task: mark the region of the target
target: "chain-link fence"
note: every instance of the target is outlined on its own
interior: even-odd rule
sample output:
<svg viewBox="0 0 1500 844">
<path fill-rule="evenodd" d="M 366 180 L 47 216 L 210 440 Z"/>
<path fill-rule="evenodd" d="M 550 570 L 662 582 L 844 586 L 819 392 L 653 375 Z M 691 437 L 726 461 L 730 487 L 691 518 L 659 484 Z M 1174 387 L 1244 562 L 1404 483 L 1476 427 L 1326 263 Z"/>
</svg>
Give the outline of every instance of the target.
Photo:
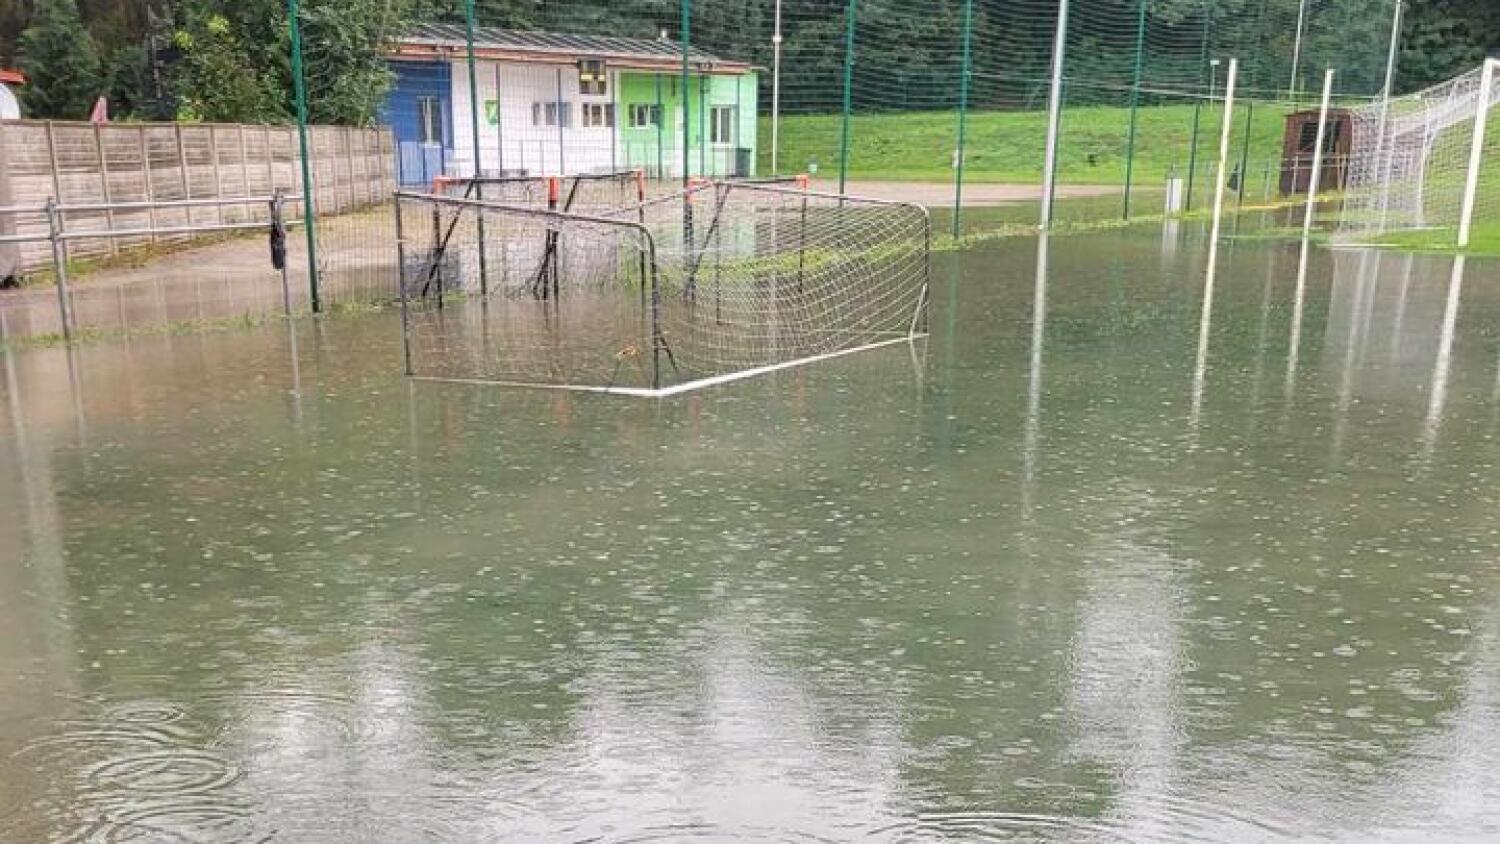
<svg viewBox="0 0 1500 844">
<path fill-rule="evenodd" d="M 977 236 L 1056 223 L 1091 223 L 1205 209 L 1215 183 L 1228 60 L 1239 60 L 1239 88 L 1226 175 L 1232 202 L 1256 204 L 1299 193 L 1310 165 L 1316 82 L 1328 66 L 1338 70 L 1335 103 L 1356 108 L 1388 93 L 1400 12 L 1395 0 L 853 0 L 566 0 L 538 5 L 472 0 L 421 5 L 387 4 L 343 29 L 331 25 L 350 8 L 333 0 L 287 0 L 287 59 L 298 118 L 284 157 L 308 199 L 293 249 L 294 279 L 313 311 L 394 298 L 396 273 L 392 193 L 330 199 L 325 186 L 363 184 L 351 168 L 368 168 L 372 153 L 391 168 L 393 186 L 427 191 L 438 178 L 496 179 L 642 170 L 656 195 L 695 178 L 732 179 L 807 173 L 814 188 L 914 201 L 936 211 L 935 230 L 949 236 Z M 380 147 L 372 151 L 365 136 L 313 129 L 314 122 L 380 127 Z M 1340 128 L 1354 125 L 1335 116 L 1329 160 L 1340 167 Z M 239 135 L 209 139 L 238 150 Z"/>
</svg>

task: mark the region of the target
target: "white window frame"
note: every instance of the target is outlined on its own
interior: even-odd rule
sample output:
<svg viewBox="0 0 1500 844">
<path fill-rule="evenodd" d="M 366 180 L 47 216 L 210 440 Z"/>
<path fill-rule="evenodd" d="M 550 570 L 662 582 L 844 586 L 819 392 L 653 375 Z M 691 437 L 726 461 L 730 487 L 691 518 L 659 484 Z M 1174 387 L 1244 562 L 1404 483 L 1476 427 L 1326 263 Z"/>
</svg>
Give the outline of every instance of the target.
<svg viewBox="0 0 1500 844">
<path fill-rule="evenodd" d="M 582 128 L 613 128 L 615 124 L 614 104 L 609 102 L 601 103 L 586 103 L 582 103 Z"/>
<path fill-rule="evenodd" d="M 444 142 L 444 127 L 441 98 L 433 96 L 418 96 L 417 101 L 419 137 L 420 143 L 441 146 Z"/>
<path fill-rule="evenodd" d="M 630 110 L 628 128 L 643 129 L 657 128 L 660 124 L 661 107 L 654 103 L 636 103 L 629 106 Z"/>
<path fill-rule="evenodd" d="M 572 128 L 571 109 L 571 103 L 567 101 L 560 102 L 554 101 L 533 101 L 532 106 L 532 126 L 537 127 L 546 127 L 555 128 L 559 126 L 559 115 L 562 128 Z"/>
<path fill-rule="evenodd" d="M 716 146 L 730 147 L 735 145 L 738 133 L 738 107 L 733 105 L 711 105 L 709 109 L 710 135 L 710 144 Z M 721 118 L 725 120 L 721 127 Z"/>
</svg>

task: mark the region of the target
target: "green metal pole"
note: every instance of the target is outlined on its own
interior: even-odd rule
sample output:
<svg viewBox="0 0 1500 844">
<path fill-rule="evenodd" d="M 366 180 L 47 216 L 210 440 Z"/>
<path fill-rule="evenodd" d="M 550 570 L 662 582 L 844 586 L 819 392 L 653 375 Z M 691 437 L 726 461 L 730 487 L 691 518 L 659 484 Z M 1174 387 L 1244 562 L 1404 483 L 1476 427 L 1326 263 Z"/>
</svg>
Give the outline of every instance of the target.
<svg viewBox="0 0 1500 844">
<path fill-rule="evenodd" d="M 1191 211 L 1198 151 L 1198 147 L 1202 101 L 1195 102 L 1192 122 L 1190 154 L 1186 191 L 1184 211 Z"/>
<path fill-rule="evenodd" d="M 658 71 L 655 75 L 656 113 L 656 157 L 657 161 L 656 178 L 660 180 L 665 180 L 666 176 L 664 169 L 664 112 L 662 77 Z"/>
<path fill-rule="evenodd" d="M 304 76 L 304 67 L 300 26 L 300 12 L 298 0 L 287 0 L 296 117 L 297 117 L 303 191 L 303 209 L 310 293 L 310 305 L 313 313 L 321 313 L 317 256 L 317 240 L 315 216 L 314 186 L 309 151 L 307 94 Z"/>
<path fill-rule="evenodd" d="M 681 30 L 680 34 L 682 114 L 683 118 L 682 135 L 683 140 L 682 159 L 683 170 L 682 179 L 684 187 L 688 185 L 690 178 L 691 145 L 689 128 L 690 120 L 689 91 L 689 53 L 691 34 L 691 0 L 681 0 Z"/>
<path fill-rule="evenodd" d="M 1195 104 L 1192 128 L 1192 142 L 1184 211 L 1191 211 L 1193 198 L 1202 103 L 1201 97 Z M 1200 48 L 1200 67 L 1207 70 L 1210 34 L 1212 18 L 1210 9 L 1205 2 L 1203 29 Z"/>
<path fill-rule="evenodd" d="M 1247 101 L 1246 116 L 1242 149 L 1239 171 L 1239 180 L 1237 202 L 1237 207 L 1243 207 L 1246 184 L 1248 177 L 1248 160 L 1250 149 L 1253 120 L 1253 101 Z"/>
<path fill-rule="evenodd" d="M 846 11 L 846 32 L 843 83 L 842 122 L 840 152 L 839 193 L 844 194 L 846 184 L 850 149 L 852 98 L 852 76 L 854 63 L 855 29 L 857 10 L 857 0 L 848 0 Z"/>
<path fill-rule="evenodd" d="M 1135 50 L 1136 51 L 1130 100 L 1130 112 L 1127 145 L 1127 154 L 1123 206 L 1123 219 L 1128 221 L 1130 217 L 1131 195 L 1133 177 L 1134 155 L 1138 124 L 1138 111 L 1143 69 L 1147 0 L 1138 0 L 1138 21 Z"/>
<path fill-rule="evenodd" d="M 482 157 L 480 139 L 479 96 L 475 52 L 475 0 L 465 0 L 466 61 L 470 99 L 470 112 L 473 147 L 473 159 L 472 174 L 476 179 L 480 178 Z M 484 215 L 482 211 L 476 215 L 480 291 L 483 296 L 488 294 Z M 476 198 L 483 198 L 482 185 L 475 181 Z"/>
<path fill-rule="evenodd" d="M 474 152 L 472 175 L 478 177 L 481 171 L 479 100 L 479 92 L 477 86 L 477 73 L 475 55 L 475 0 L 464 0 L 465 12 L 466 59 L 470 100 L 471 123 Z"/>
<path fill-rule="evenodd" d="M 961 224 L 961 203 L 965 157 L 966 121 L 971 81 L 971 59 L 973 0 L 965 0 L 962 36 L 962 53 L 957 134 L 957 158 L 955 164 L 955 178 L 954 205 L 952 225 L 952 236 L 955 240 L 960 236 Z"/>
</svg>

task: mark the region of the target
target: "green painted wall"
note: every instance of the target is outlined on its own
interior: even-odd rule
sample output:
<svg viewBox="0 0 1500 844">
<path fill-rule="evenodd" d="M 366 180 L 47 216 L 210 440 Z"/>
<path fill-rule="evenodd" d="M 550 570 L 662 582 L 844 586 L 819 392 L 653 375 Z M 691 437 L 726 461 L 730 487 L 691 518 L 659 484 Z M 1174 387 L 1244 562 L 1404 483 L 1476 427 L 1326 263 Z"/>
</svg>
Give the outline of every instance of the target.
<svg viewBox="0 0 1500 844">
<path fill-rule="evenodd" d="M 621 72 L 618 85 L 619 142 L 626 166 L 644 168 L 654 175 L 658 174 L 658 160 L 666 178 L 680 178 L 682 171 L 682 123 L 685 103 L 689 130 L 688 173 L 695 176 L 724 176 L 733 174 L 736 163 L 737 149 L 748 149 L 750 172 L 746 175 L 754 175 L 756 138 L 757 75 L 689 75 L 685 97 L 680 73 L 660 74 L 661 126 L 631 127 L 632 106 L 657 104 L 658 98 L 657 75 L 649 73 Z M 712 144 L 708 125 L 715 107 L 737 108 L 737 136 L 728 144 Z"/>
</svg>

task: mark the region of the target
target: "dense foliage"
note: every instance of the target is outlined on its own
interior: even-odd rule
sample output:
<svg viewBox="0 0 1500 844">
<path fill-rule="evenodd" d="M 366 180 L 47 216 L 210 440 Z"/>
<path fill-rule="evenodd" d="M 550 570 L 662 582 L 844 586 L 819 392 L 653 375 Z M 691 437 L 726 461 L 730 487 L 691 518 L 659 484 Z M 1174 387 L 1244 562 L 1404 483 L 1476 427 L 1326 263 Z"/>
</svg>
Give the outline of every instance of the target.
<svg viewBox="0 0 1500 844">
<path fill-rule="evenodd" d="M 81 119 L 99 94 L 109 95 L 114 113 L 148 119 L 279 121 L 293 113 L 285 0 L 0 0 L 0 65 L 18 64 L 33 79 L 24 96 L 30 115 Z M 1233 54 L 1243 58 L 1245 87 L 1265 93 L 1288 88 L 1297 0 L 1146 0 L 1150 23 L 1144 77 L 1147 84 L 1174 91 L 1205 84 L 1205 56 Z M 311 115 L 318 122 L 368 123 L 391 80 L 379 46 L 414 20 L 462 21 L 461 0 L 304 0 L 302 11 Z M 860 0 L 860 86 L 855 105 L 862 110 L 950 107 L 956 96 L 962 0 Z M 979 107 L 1035 106 L 1050 50 L 1054 0 L 975 0 L 974 100 Z M 1412 89 L 1473 67 L 1500 41 L 1500 4 L 1490 0 L 1427 0 L 1410 4 L 1403 31 L 1398 88 Z M 1324 63 L 1338 65 L 1345 92 L 1374 94 L 1383 78 L 1387 21 L 1386 3 L 1367 0 L 1308 0 L 1315 22 L 1307 28 L 1298 86 L 1310 89 Z M 783 90 L 788 111 L 818 111 L 838 107 L 846 0 L 786 0 Z M 644 37 L 677 36 L 679 0 L 476 0 L 481 24 Z M 1070 102 L 1110 102 L 1132 76 L 1137 0 L 1073 0 Z M 694 0 L 694 43 L 768 67 L 773 0 Z"/>
</svg>

